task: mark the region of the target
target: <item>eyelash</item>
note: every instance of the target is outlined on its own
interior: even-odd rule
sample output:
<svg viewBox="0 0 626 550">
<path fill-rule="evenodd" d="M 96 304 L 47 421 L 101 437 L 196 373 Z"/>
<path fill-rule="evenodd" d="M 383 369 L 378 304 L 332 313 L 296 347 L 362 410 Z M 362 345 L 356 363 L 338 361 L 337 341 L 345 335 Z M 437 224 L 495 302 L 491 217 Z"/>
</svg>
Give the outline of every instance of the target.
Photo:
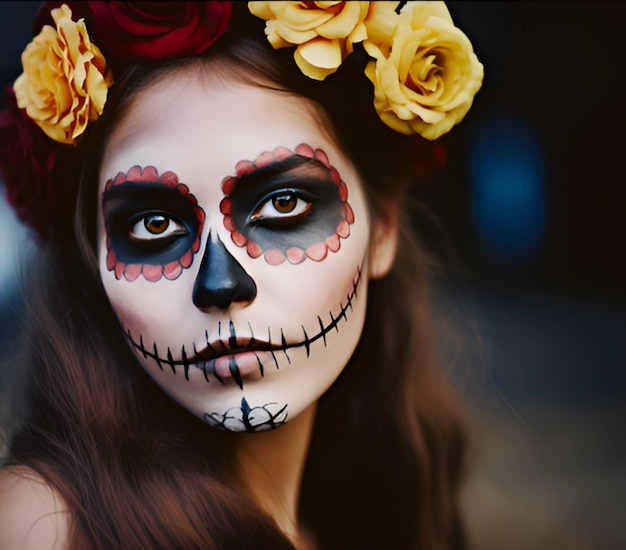
<svg viewBox="0 0 626 550">
<path fill-rule="evenodd" d="M 130 227 L 128 233 L 131 240 L 144 243 L 173 237 L 177 235 L 182 235 L 187 233 L 187 229 L 184 224 L 179 221 L 175 218 L 163 212 L 150 212 L 135 218 L 130 222 Z M 167 224 L 163 230 L 159 233 L 150 230 L 147 225 L 152 220 L 153 222 L 157 218 L 161 218 Z"/>
<path fill-rule="evenodd" d="M 306 193 L 301 190 L 288 188 L 275 191 L 258 202 L 249 218 L 252 224 L 263 223 L 269 224 L 276 223 L 292 222 L 308 215 L 313 207 L 314 202 L 314 198 L 310 193 Z M 275 203 L 281 200 L 296 200 L 291 210 L 280 212 L 280 206 Z"/>
</svg>

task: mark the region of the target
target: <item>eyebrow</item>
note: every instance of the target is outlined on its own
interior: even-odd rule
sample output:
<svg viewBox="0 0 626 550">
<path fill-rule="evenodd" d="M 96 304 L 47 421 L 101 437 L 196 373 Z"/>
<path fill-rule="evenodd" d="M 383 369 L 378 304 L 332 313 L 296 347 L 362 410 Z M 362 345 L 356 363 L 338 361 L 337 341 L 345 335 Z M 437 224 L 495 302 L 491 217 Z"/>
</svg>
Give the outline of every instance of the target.
<svg viewBox="0 0 626 550">
<path fill-rule="evenodd" d="M 175 189 L 159 181 L 141 181 L 127 180 L 117 184 L 110 188 L 103 191 L 102 196 L 102 203 L 104 204 L 113 200 L 124 200 L 141 198 L 142 199 L 153 199 L 165 197 L 177 197 L 184 198 L 186 197 Z"/>
<path fill-rule="evenodd" d="M 317 159 L 301 155 L 294 153 L 294 154 L 279 160 L 274 160 L 267 164 L 260 167 L 255 167 L 254 169 L 240 177 L 240 184 L 245 181 L 248 184 L 252 184 L 279 176 L 289 172 L 301 169 L 322 169 L 325 175 L 329 174 L 328 167 Z"/>
</svg>

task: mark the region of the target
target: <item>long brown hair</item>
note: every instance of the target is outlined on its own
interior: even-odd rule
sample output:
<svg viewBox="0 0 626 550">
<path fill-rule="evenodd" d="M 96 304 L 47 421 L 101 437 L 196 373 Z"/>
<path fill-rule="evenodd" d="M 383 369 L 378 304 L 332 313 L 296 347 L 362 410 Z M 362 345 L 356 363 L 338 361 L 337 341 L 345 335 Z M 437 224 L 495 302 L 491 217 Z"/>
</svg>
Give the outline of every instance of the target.
<svg viewBox="0 0 626 550">
<path fill-rule="evenodd" d="M 234 18 L 224 39 L 204 59 L 186 60 L 167 65 L 119 67 L 104 116 L 74 155 L 83 170 L 75 235 L 64 227 L 51 235 L 28 290 L 27 310 L 30 315 L 22 363 L 28 370 L 28 415 L 12 438 L 8 463 L 26 465 L 38 472 L 62 495 L 71 512 L 71 548 L 203 548 L 293 548 L 274 522 L 238 490 L 232 437 L 214 430 L 173 402 L 154 384 L 132 356 L 105 295 L 94 264 L 95 176 L 106 136 L 136 92 L 163 73 L 186 64 L 205 63 L 220 70 L 237 68 L 244 78 L 316 100 L 333 136 L 360 172 L 373 215 L 383 218 L 404 201 L 413 166 L 427 161 L 428 148 L 418 140 L 392 132 L 379 121 L 372 107 L 372 90 L 362 73 L 365 53 L 356 51 L 338 72 L 321 84 L 303 77 L 294 66 L 290 51 L 273 51 L 264 38 L 262 24 L 235 6 Z M 370 283 L 366 322 L 359 345 L 339 379 L 320 401 L 300 494 L 299 519 L 320 549 L 381 548 L 433 550 L 466 548 L 454 496 L 462 474 L 463 436 L 454 396 L 437 363 L 429 309 L 431 260 L 418 244 L 407 219 L 401 219 L 399 251 L 393 269 L 384 279 Z"/>
</svg>

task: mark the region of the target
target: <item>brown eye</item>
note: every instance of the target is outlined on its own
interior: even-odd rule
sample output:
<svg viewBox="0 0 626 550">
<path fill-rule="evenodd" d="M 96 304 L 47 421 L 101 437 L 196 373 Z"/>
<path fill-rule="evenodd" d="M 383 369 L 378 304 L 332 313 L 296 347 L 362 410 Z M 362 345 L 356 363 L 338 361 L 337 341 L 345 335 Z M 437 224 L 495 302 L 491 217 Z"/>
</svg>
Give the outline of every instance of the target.
<svg viewBox="0 0 626 550">
<path fill-rule="evenodd" d="M 303 197 L 301 192 L 297 192 L 292 190 L 283 190 L 268 198 L 257 207 L 250 219 L 255 222 L 263 220 L 295 220 L 302 216 L 307 215 L 313 206 L 313 202 Z"/>
<path fill-rule="evenodd" d="M 167 229 L 169 225 L 169 220 L 165 216 L 159 215 L 154 215 L 148 217 L 144 219 L 144 226 L 148 232 L 152 234 L 159 235 L 163 233 Z"/>
<path fill-rule="evenodd" d="M 290 194 L 274 197 L 272 200 L 272 204 L 276 211 L 281 214 L 287 214 L 293 211 L 296 207 L 298 200 L 296 196 Z"/>
<path fill-rule="evenodd" d="M 185 226 L 165 214 L 154 213 L 145 216 L 135 223 L 130 232 L 130 238 L 134 240 L 143 241 L 152 240 L 177 234 L 182 234 L 186 232 Z"/>
</svg>

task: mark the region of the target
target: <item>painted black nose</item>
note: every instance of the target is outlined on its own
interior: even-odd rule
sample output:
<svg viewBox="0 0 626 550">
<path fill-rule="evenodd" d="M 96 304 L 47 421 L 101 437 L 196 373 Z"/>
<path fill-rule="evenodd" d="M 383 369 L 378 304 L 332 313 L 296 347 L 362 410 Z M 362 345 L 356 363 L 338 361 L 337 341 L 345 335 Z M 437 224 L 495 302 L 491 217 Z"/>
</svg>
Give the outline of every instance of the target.
<svg viewBox="0 0 626 550">
<path fill-rule="evenodd" d="M 193 291 L 193 303 L 200 309 L 215 307 L 226 309 L 234 302 L 251 302 L 256 296 L 256 285 L 254 281 L 232 255 L 228 251 L 218 236 L 217 242 L 213 242 L 210 233 Z"/>
</svg>

